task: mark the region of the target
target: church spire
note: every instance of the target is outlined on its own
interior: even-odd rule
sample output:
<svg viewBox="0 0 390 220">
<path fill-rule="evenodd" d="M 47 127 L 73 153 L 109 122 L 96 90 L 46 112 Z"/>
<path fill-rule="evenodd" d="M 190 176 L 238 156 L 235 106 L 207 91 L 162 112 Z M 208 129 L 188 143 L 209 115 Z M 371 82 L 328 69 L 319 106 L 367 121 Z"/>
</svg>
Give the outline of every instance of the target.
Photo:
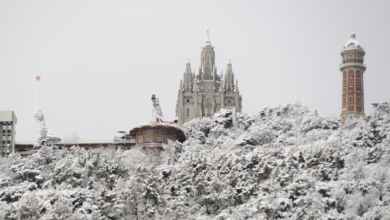
<svg viewBox="0 0 390 220">
<path fill-rule="evenodd" d="M 216 72 L 215 63 L 215 54 L 214 49 L 209 39 L 209 32 L 207 29 L 206 34 L 206 45 L 202 48 L 201 59 L 201 66 L 199 70 L 199 77 L 197 78 L 204 80 L 213 80 L 214 76 L 213 77 L 215 70 Z"/>
<path fill-rule="evenodd" d="M 233 93 L 234 91 L 234 74 L 232 70 L 232 66 L 230 58 L 227 65 L 227 68 L 225 76 L 225 86 L 227 90 L 226 92 L 229 93 Z"/>
<path fill-rule="evenodd" d="M 191 74 L 192 70 L 191 72 L 190 58 L 189 60 L 188 58 L 185 71 L 185 74 Z"/>
</svg>

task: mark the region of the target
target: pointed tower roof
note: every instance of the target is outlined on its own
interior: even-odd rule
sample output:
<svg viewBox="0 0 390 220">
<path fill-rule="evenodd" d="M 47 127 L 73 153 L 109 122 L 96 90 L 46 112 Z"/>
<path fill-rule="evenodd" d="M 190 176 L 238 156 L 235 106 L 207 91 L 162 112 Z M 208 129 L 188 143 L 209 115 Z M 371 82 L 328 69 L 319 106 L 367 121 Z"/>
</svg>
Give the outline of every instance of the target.
<svg viewBox="0 0 390 220">
<path fill-rule="evenodd" d="M 226 74 L 233 74 L 231 60 L 230 58 L 228 61 L 227 67 Z"/>
<path fill-rule="evenodd" d="M 190 60 L 189 58 L 186 65 L 185 74 L 191 74 L 192 73 L 191 69 Z"/>
</svg>

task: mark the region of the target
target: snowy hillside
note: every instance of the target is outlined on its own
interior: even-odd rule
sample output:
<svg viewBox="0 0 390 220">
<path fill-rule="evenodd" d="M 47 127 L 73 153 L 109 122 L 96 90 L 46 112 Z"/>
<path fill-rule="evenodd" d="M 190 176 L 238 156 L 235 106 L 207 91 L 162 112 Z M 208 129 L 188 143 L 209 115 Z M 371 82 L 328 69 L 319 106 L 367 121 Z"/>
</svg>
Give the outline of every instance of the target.
<svg viewBox="0 0 390 220">
<path fill-rule="evenodd" d="M 46 146 L 26 160 L 15 154 L 0 160 L 0 219 L 274 219 L 390 219 L 390 106 L 386 103 L 378 104 L 370 122 L 359 121 L 354 129 L 341 130 L 336 119 L 319 117 L 316 112 L 310 112 L 307 108 L 290 105 L 264 109 L 256 115 L 237 114 L 237 123 L 233 123 L 232 111 L 222 110 L 211 119 L 194 120 L 186 124 L 188 139 L 185 143 L 169 143 L 160 158 L 146 156 L 138 149 L 122 152 L 108 149 L 89 151 L 75 147 L 68 151 Z"/>
</svg>

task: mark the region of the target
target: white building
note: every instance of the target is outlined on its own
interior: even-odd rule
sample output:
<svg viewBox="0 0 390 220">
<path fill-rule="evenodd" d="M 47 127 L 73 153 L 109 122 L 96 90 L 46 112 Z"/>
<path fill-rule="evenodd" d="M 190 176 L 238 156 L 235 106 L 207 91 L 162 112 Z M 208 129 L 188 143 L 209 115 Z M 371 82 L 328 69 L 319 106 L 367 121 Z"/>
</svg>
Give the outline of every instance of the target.
<svg viewBox="0 0 390 220">
<path fill-rule="evenodd" d="M 13 111 L 0 111 L 0 131 L 1 155 L 4 156 L 12 152 L 15 152 L 15 134 L 16 134 L 15 130 L 15 126 L 17 123 L 17 119 Z"/>
</svg>

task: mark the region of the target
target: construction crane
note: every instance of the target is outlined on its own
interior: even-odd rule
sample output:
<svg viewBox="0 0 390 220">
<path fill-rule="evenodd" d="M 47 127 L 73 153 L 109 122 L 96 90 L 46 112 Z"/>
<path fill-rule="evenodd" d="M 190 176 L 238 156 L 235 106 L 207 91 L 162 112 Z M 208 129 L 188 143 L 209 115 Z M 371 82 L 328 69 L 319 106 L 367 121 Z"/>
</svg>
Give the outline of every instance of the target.
<svg viewBox="0 0 390 220">
<path fill-rule="evenodd" d="M 168 121 L 163 118 L 164 117 L 162 112 L 161 107 L 159 100 L 156 96 L 157 95 L 153 94 L 152 95 L 151 99 L 153 104 L 152 113 L 151 122 L 165 123 L 170 124 L 177 124 L 178 120 L 176 117 L 174 121 Z"/>
<path fill-rule="evenodd" d="M 153 104 L 153 108 L 155 109 L 158 116 L 163 117 L 163 115 L 160 104 L 158 97 L 157 99 L 155 94 L 152 94 L 152 98 L 151 99 Z"/>
</svg>

